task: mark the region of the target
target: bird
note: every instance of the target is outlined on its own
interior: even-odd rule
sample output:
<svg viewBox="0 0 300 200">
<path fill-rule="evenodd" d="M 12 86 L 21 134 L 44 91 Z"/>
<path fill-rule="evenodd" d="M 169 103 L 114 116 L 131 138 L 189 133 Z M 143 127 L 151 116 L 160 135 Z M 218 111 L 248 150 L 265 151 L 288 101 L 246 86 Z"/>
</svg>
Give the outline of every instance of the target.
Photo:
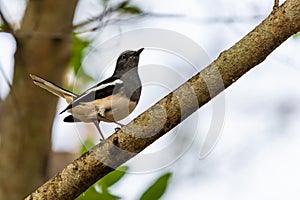
<svg viewBox="0 0 300 200">
<path fill-rule="evenodd" d="M 112 122 L 122 127 L 124 125 L 118 122 L 126 117 L 134 110 L 138 103 L 141 95 L 142 86 L 138 70 L 139 57 L 144 48 L 142 48 L 136 51 L 132 50 L 128 50 L 121 53 L 117 60 L 115 69 L 113 75 L 88 89 L 80 95 L 78 95 L 59 86 L 34 74 L 29 74 L 34 84 L 42 88 L 47 90 L 53 94 L 66 100 L 69 105 L 58 114 L 66 112 L 71 113 L 62 121 L 67 122 L 78 122 L 93 123 L 96 127 L 100 135 L 100 141 L 105 139 L 99 126 L 100 122 Z"/>
</svg>

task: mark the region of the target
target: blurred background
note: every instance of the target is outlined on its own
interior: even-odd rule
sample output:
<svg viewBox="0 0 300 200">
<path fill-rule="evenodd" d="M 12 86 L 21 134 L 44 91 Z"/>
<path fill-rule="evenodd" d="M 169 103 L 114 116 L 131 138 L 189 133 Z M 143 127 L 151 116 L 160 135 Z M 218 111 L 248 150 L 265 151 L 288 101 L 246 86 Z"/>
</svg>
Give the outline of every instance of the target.
<svg viewBox="0 0 300 200">
<path fill-rule="evenodd" d="M 31 4 L 30 1 L 12 0 L 0 0 L 0 9 L 3 19 L 0 33 L 0 148 L 1 148 L 1 197 L 7 197 L 4 191 L 21 192 L 18 196 L 10 196 L 12 200 L 16 197 L 24 197 L 49 177 L 51 177 L 78 156 L 83 147 L 89 148 L 100 140 L 94 127 L 88 124 L 68 124 L 63 122 L 64 115 L 57 115 L 67 105 L 63 100 L 59 100 L 56 105 L 56 98 L 33 85 L 27 74 L 34 73 L 77 93 L 83 92 L 85 89 L 110 76 L 119 53 L 127 49 L 143 47 L 143 43 L 126 44 L 127 33 L 140 34 L 139 30 L 169 30 L 171 35 L 183 35 L 183 41 L 174 41 L 173 49 L 159 48 L 159 45 L 146 46 L 140 58 L 140 73 L 144 88 L 138 108 L 122 122 L 125 124 L 217 58 L 221 51 L 226 50 L 250 31 L 272 12 L 273 1 L 245 0 L 240 2 L 230 0 L 197 1 L 193 0 L 186 2 L 181 0 L 120 1 L 101 0 L 69 1 L 74 13 L 66 14 L 72 21 L 61 28 L 59 17 L 64 18 L 64 15 L 57 17 L 56 24 L 50 26 L 48 34 L 48 24 L 41 28 L 34 24 L 31 26 L 30 19 L 37 24 L 34 19 L 25 16 L 30 15 L 38 18 L 43 9 L 37 10 L 27 6 Z M 113 194 L 125 199 L 138 199 L 157 177 L 165 173 L 172 173 L 167 185 L 167 189 L 161 199 L 183 199 L 188 195 L 189 199 L 298 199 L 300 195 L 298 183 L 300 178 L 300 127 L 298 120 L 300 116 L 300 58 L 296 53 L 299 51 L 299 36 L 293 36 L 278 48 L 261 64 L 249 72 L 230 87 L 219 98 L 200 109 L 178 127 L 152 145 L 135 158 L 124 165 L 130 167 L 123 178 L 110 188 Z M 23 127 L 33 124 L 28 131 L 12 130 L 12 135 L 7 127 L 18 123 L 16 115 L 10 113 L 8 107 L 16 109 L 25 105 Z M 202 50 L 200 57 L 197 53 L 191 60 L 185 60 L 186 56 L 176 54 L 174 49 L 184 49 L 183 42 L 190 42 Z M 64 62 L 53 61 L 51 56 L 40 57 L 39 53 L 50 44 L 46 42 L 35 48 L 35 43 L 51 38 L 50 48 L 53 55 L 63 57 Z M 115 124 L 101 123 L 101 127 L 106 136 L 114 132 Z M 40 177 L 30 185 L 27 177 L 18 178 L 19 175 L 30 171 L 32 176 Z M 44 149 L 41 159 L 25 151 L 37 144 L 32 151 Z M 203 156 L 203 147 L 207 141 L 207 135 L 213 134 L 213 142 L 210 142 Z M 52 1 L 51 8 L 54 14 L 56 9 L 67 5 L 56 5 L 56 1 Z M 118 49 L 113 44 L 111 48 L 103 48 L 103 44 L 110 44 L 108 41 L 116 41 Z M 26 58 L 38 54 L 36 62 L 29 63 Z M 10 114 L 15 121 L 4 127 L 5 122 Z M 34 92 L 29 96 L 19 96 L 18 91 Z M 29 49 L 32 37 L 38 37 Z M 4 25 L 6 20 L 12 28 L 7 29 Z M 43 96 L 42 100 L 37 100 L 34 94 Z M 51 33 L 51 26 L 59 28 Z M 40 21 L 47 22 L 43 14 Z M 28 99 L 23 105 L 22 98 Z M 60 34 L 69 34 L 62 38 Z M 44 63 L 53 62 L 44 67 Z M 140 38 L 148 41 L 149 38 Z M 12 90 L 8 83 L 12 84 Z"/>
</svg>

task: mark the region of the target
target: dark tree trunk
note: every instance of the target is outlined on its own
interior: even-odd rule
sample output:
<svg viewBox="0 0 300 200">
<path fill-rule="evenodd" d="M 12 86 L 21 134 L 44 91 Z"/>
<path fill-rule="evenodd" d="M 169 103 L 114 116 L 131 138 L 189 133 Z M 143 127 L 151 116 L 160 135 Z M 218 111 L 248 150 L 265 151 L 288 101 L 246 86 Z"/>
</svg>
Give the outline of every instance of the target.
<svg viewBox="0 0 300 200">
<path fill-rule="evenodd" d="M 20 30 L 14 34 L 17 44 L 17 51 L 15 57 L 15 65 L 13 85 L 13 90 L 3 102 L 0 102 L 0 134 L 1 138 L 0 153 L 0 199 L 19 199 L 23 198 L 43 182 L 45 182 L 48 157 L 51 147 L 51 131 L 53 118 L 56 110 L 56 97 L 35 86 L 29 77 L 29 73 L 37 74 L 57 83 L 62 83 L 63 74 L 68 64 L 70 56 L 70 49 L 72 30 L 72 22 L 77 0 L 37 0 L 28 2 L 27 7 Z"/>
</svg>

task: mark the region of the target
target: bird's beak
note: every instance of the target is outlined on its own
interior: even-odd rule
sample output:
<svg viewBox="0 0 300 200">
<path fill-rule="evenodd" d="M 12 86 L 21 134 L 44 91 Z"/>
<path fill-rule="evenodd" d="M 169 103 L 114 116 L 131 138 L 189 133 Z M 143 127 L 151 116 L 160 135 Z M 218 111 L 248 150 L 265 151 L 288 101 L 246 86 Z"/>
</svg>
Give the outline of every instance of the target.
<svg viewBox="0 0 300 200">
<path fill-rule="evenodd" d="M 136 51 L 135 55 L 137 56 L 141 55 L 139 54 L 145 49 L 143 48 L 139 49 L 138 51 Z"/>
</svg>

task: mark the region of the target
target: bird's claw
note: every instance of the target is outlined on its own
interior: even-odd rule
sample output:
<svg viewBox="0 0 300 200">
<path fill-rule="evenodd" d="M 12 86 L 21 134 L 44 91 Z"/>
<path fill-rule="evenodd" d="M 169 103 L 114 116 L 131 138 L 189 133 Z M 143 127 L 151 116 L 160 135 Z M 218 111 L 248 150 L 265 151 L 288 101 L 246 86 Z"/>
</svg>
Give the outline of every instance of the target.
<svg viewBox="0 0 300 200">
<path fill-rule="evenodd" d="M 115 130 L 115 132 L 119 131 L 121 128 L 120 127 L 116 127 Z"/>
</svg>

